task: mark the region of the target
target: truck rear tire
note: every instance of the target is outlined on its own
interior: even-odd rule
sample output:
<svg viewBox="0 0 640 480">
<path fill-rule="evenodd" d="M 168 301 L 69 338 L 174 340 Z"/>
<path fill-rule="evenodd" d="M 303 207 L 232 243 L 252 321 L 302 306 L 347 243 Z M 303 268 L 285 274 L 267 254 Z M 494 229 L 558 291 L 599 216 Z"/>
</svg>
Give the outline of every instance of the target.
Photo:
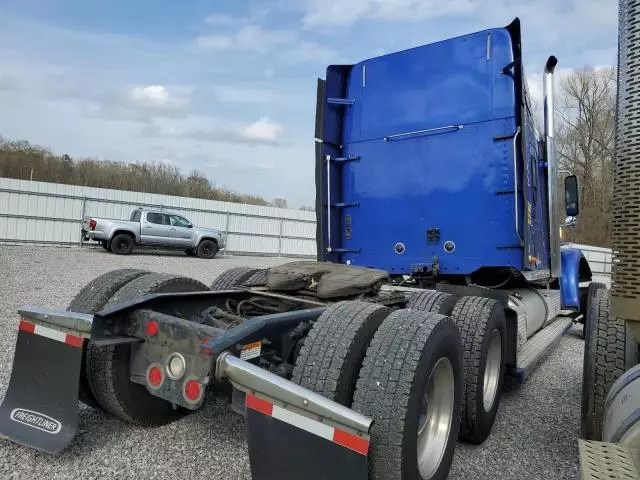
<svg viewBox="0 0 640 480">
<path fill-rule="evenodd" d="M 602 289 L 606 289 L 606 285 L 602 283 L 594 282 L 589 284 L 583 303 L 581 306 L 581 312 L 583 315 L 583 327 L 582 338 L 586 340 L 586 336 L 588 328 L 587 325 L 592 318 L 597 315 L 598 308 L 597 301 L 595 301 L 595 295 L 598 290 Z"/>
<path fill-rule="evenodd" d="M 391 312 L 390 308 L 375 304 L 358 301 L 344 301 L 335 304 L 326 309 L 313 325 L 305 339 L 296 361 L 291 381 L 322 395 L 345 406 L 351 405 L 360 369 L 368 347 L 374 334 L 382 322 Z"/>
<path fill-rule="evenodd" d="M 459 438 L 468 443 L 479 444 L 485 441 L 492 429 L 499 404 L 505 373 L 506 343 L 506 323 L 504 309 L 501 304 L 491 298 L 475 297 L 460 297 L 453 310 L 452 316 L 460 332 L 464 354 L 464 387 Z"/>
<path fill-rule="evenodd" d="M 258 272 L 259 269 L 243 266 L 233 267 L 224 271 L 215 278 L 210 288 L 211 291 L 219 291 L 230 290 L 235 288 L 242 284 L 242 282 L 248 279 Z"/>
<path fill-rule="evenodd" d="M 93 314 L 103 309 L 106 304 L 115 292 L 131 281 L 150 272 L 133 269 L 121 269 L 108 272 L 99 276 L 87 284 L 74 298 L 66 310 L 81 313 Z M 94 396 L 88 383 L 86 367 L 86 351 L 87 349 L 86 344 L 83 348 L 83 356 L 79 384 L 79 400 L 86 405 L 95 408 L 101 408 Z"/>
<path fill-rule="evenodd" d="M 600 441 L 602 434 L 602 424 L 604 417 L 604 408 L 606 397 L 613 384 L 626 370 L 628 366 L 627 337 L 625 320 L 610 316 L 610 291 L 606 289 L 597 289 L 594 301 L 597 305 L 597 314 L 591 317 L 587 325 L 584 354 L 581 412 L 581 435 L 583 439 Z"/>
<path fill-rule="evenodd" d="M 121 233 L 114 236 L 110 243 L 110 248 L 112 253 L 120 255 L 126 255 L 130 254 L 133 249 L 135 241 L 133 237 L 129 234 L 125 233 Z"/>
<path fill-rule="evenodd" d="M 450 315 L 457 301 L 458 297 L 444 292 L 440 292 L 433 290 L 428 290 L 411 294 L 407 298 L 407 309 L 424 311 L 444 314 L 445 315 Z"/>
<path fill-rule="evenodd" d="M 419 311 L 396 310 L 385 319 L 375 334 L 367 351 L 357 384 L 352 409 L 373 418 L 369 456 L 370 477 L 377 480 L 406 479 L 445 479 L 449 472 L 455 448 L 459 424 L 463 374 L 462 347 L 459 332 L 451 318 L 438 314 Z"/>
<path fill-rule="evenodd" d="M 144 386 L 130 381 L 130 345 L 100 346 L 89 344 L 87 350 L 87 368 L 89 383 L 94 397 L 104 410 L 125 421 L 143 426 L 157 426 L 172 422 L 190 411 L 182 408 L 175 408 L 168 402 L 150 394 Z M 113 295 L 106 306 L 111 307 L 120 303 L 141 298 L 147 294 L 158 293 L 204 291 L 208 288 L 200 282 L 189 278 L 165 274 L 151 273 L 139 277 L 125 285 Z"/>
<path fill-rule="evenodd" d="M 217 254 L 218 250 L 218 246 L 215 241 L 206 239 L 200 242 L 197 248 L 196 253 L 199 258 L 209 259 L 213 259 Z"/>
</svg>

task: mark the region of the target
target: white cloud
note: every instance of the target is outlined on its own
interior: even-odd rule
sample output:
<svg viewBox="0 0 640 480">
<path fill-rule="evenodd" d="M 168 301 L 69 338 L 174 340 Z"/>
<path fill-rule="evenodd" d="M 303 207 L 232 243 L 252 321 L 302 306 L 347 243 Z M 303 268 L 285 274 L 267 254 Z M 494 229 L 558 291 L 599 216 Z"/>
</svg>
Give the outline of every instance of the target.
<svg viewBox="0 0 640 480">
<path fill-rule="evenodd" d="M 362 0 L 356 1 L 334 0 L 313 0 L 307 3 L 307 9 L 303 17 L 303 24 L 308 27 L 333 26 L 342 26 L 351 24 L 366 18 L 387 21 L 415 21 L 451 15 L 471 14 L 479 8 L 485 8 L 479 2 L 472 0 L 451 0 L 444 2 L 440 0 Z"/>
<path fill-rule="evenodd" d="M 163 107 L 167 105 L 169 101 L 169 92 L 164 86 L 158 85 L 151 85 L 149 86 L 133 88 L 130 95 L 131 99 L 135 102 L 142 105 L 151 105 L 161 107 Z"/>
<path fill-rule="evenodd" d="M 188 102 L 188 98 L 172 95 L 165 86 L 159 85 L 149 85 L 147 86 L 138 86 L 133 88 L 130 92 L 129 97 L 133 104 L 142 107 L 164 109 L 171 109 L 183 106 Z"/>
<path fill-rule="evenodd" d="M 226 119 L 202 116 L 191 116 L 184 119 L 157 118 L 148 122 L 140 133 L 142 137 L 189 139 L 207 142 L 258 145 L 281 145 L 281 137 L 284 130 L 283 125 L 266 117 L 261 118 L 253 123 L 247 123 L 232 122 Z"/>
<path fill-rule="evenodd" d="M 307 62 L 334 63 L 338 63 L 338 53 L 332 49 L 323 47 L 316 43 L 312 42 L 303 41 L 298 43 L 294 48 L 284 53 L 285 58 L 292 62 L 297 63 Z"/>
<path fill-rule="evenodd" d="M 248 164 L 243 163 L 215 160 L 217 161 L 208 162 L 206 166 L 211 169 L 218 170 L 223 170 L 240 172 L 255 171 L 272 171 L 277 168 L 275 164 L 271 162 L 247 163 Z"/>
<path fill-rule="evenodd" d="M 264 117 L 257 121 L 240 129 L 239 133 L 240 137 L 248 141 L 253 141 L 261 143 L 269 143 L 274 144 L 278 143 L 283 132 L 284 128 L 281 124 L 273 121 L 268 118 Z"/>
<path fill-rule="evenodd" d="M 224 14 L 212 14 L 206 18 L 206 23 L 213 26 L 230 26 L 238 24 L 246 21 L 246 19 L 232 16 Z"/>
<path fill-rule="evenodd" d="M 198 46 L 204 49 L 223 50 L 238 50 L 264 52 L 269 50 L 277 46 L 287 44 L 293 42 L 296 38 L 295 32 L 286 30 L 268 30 L 256 25 L 247 25 L 238 30 L 234 35 L 211 35 L 201 36 L 196 39 Z"/>
<path fill-rule="evenodd" d="M 233 38 L 229 36 L 213 35 L 208 35 L 206 36 L 201 36 L 196 39 L 197 45 L 201 48 L 205 49 L 220 50 L 225 50 L 231 48 L 233 44 Z"/>
</svg>

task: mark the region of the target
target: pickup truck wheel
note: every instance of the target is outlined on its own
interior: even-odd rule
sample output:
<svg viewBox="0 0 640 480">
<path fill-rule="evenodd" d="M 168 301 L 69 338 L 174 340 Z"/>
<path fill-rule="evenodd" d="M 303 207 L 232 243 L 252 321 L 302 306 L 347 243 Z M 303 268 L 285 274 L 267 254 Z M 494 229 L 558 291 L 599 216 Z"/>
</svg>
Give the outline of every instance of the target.
<svg viewBox="0 0 640 480">
<path fill-rule="evenodd" d="M 110 248 L 112 253 L 122 255 L 126 255 L 130 254 L 134 246 L 134 240 L 132 236 L 125 233 L 121 233 L 114 236 L 111 242 Z"/>
<path fill-rule="evenodd" d="M 453 320 L 443 315 L 423 311 L 396 310 L 385 319 L 375 334 L 366 354 L 357 384 L 352 409 L 371 417 L 374 421 L 371 430 L 371 440 L 369 454 L 370 477 L 378 480 L 405 479 L 441 480 L 447 478 L 455 449 L 459 424 L 463 374 L 462 347 L 459 332 Z"/>
<path fill-rule="evenodd" d="M 87 284 L 74 298 L 66 310 L 81 313 L 93 314 L 103 309 L 106 304 L 115 292 L 131 281 L 150 272 L 133 269 L 122 269 L 108 272 L 99 276 Z M 83 356 L 79 384 L 79 400 L 86 405 L 95 408 L 101 408 L 94 396 L 89 385 L 87 376 L 86 361 L 87 341 L 83 349 Z"/>
<path fill-rule="evenodd" d="M 197 248 L 197 256 L 201 258 L 209 259 L 213 259 L 216 255 L 218 251 L 218 247 L 216 243 L 212 240 L 205 239 L 200 242 Z"/>
<path fill-rule="evenodd" d="M 451 315 L 460 331 L 464 354 L 464 388 L 459 438 L 466 442 L 477 444 L 484 442 L 492 430 L 500 400 L 505 373 L 506 345 L 506 322 L 504 308 L 495 300 L 488 298 L 469 296 L 460 298 L 456 304 Z"/>
<path fill-rule="evenodd" d="M 351 406 L 358 376 L 368 346 L 375 332 L 383 321 L 391 312 L 390 308 L 370 303 L 358 301 L 345 301 L 337 303 L 326 309 L 313 325 L 305 339 L 296 361 L 291 381 L 322 395 L 345 406 Z"/>
<path fill-rule="evenodd" d="M 94 396 L 103 409 L 124 421 L 144 426 L 156 426 L 165 424 L 184 416 L 189 410 L 182 408 L 176 408 L 168 402 L 149 393 L 144 386 L 130 381 L 130 345 L 100 346 L 89 344 L 87 350 L 87 367 L 89 383 Z M 204 291 L 208 288 L 200 282 L 189 278 L 165 274 L 151 273 L 139 277 L 125 285 L 112 296 L 105 307 L 111 307 L 120 303 L 142 298 L 145 294 L 158 293 Z"/>
<path fill-rule="evenodd" d="M 593 317 L 597 315 L 598 307 L 597 301 L 595 300 L 596 292 L 601 289 L 606 289 L 606 284 L 595 282 L 591 282 L 588 287 L 584 300 L 581 306 L 581 312 L 583 316 L 583 321 L 582 319 L 583 327 L 582 338 L 586 340 L 586 337 L 588 329 L 588 322 L 592 321 Z"/>
</svg>

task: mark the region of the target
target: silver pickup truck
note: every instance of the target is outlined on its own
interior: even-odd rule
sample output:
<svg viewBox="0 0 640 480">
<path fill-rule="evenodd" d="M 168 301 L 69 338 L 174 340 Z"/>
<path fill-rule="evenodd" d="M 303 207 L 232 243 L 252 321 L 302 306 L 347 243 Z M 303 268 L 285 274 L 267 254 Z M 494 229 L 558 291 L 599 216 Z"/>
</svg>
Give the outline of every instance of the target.
<svg viewBox="0 0 640 480">
<path fill-rule="evenodd" d="M 92 217 L 84 217 L 82 227 L 83 238 L 88 241 L 93 240 L 101 243 L 104 248 L 116 254 L 125 255 L 129 254 L 135 246 L 156 248 L 183 249 L 187 254 L 209 259 L 214 258 L 220 249 L 225 248 L 225 237 L 223 233 L 214 229 L 195 227 L 185 217 L 166 211 L 140 209 L 133 210 L 129 221 Z"/>
</svg>

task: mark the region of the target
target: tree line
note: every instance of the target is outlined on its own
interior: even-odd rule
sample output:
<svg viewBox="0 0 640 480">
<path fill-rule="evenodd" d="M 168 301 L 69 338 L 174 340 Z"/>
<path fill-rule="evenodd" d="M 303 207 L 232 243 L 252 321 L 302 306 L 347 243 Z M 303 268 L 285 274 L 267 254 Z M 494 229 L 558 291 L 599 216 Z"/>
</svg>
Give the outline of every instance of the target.
<svg viewBox="0 0 640 480">
<path fill-rule="evenodd" d="M 67 155 L 57 155 L 48 150 L 25 141 L 12 141 L 0 137 L 0 176 L 19 179 L 131 191 L 261 205 L 268 205 L 267 201 L 258 196 L 238 193 L 215 185 L 201 173 L 195 170 L 186 175 L 176 166 L 158 162 L 127 163 L 86 158 L 75 160 Z"/>
</svg>

